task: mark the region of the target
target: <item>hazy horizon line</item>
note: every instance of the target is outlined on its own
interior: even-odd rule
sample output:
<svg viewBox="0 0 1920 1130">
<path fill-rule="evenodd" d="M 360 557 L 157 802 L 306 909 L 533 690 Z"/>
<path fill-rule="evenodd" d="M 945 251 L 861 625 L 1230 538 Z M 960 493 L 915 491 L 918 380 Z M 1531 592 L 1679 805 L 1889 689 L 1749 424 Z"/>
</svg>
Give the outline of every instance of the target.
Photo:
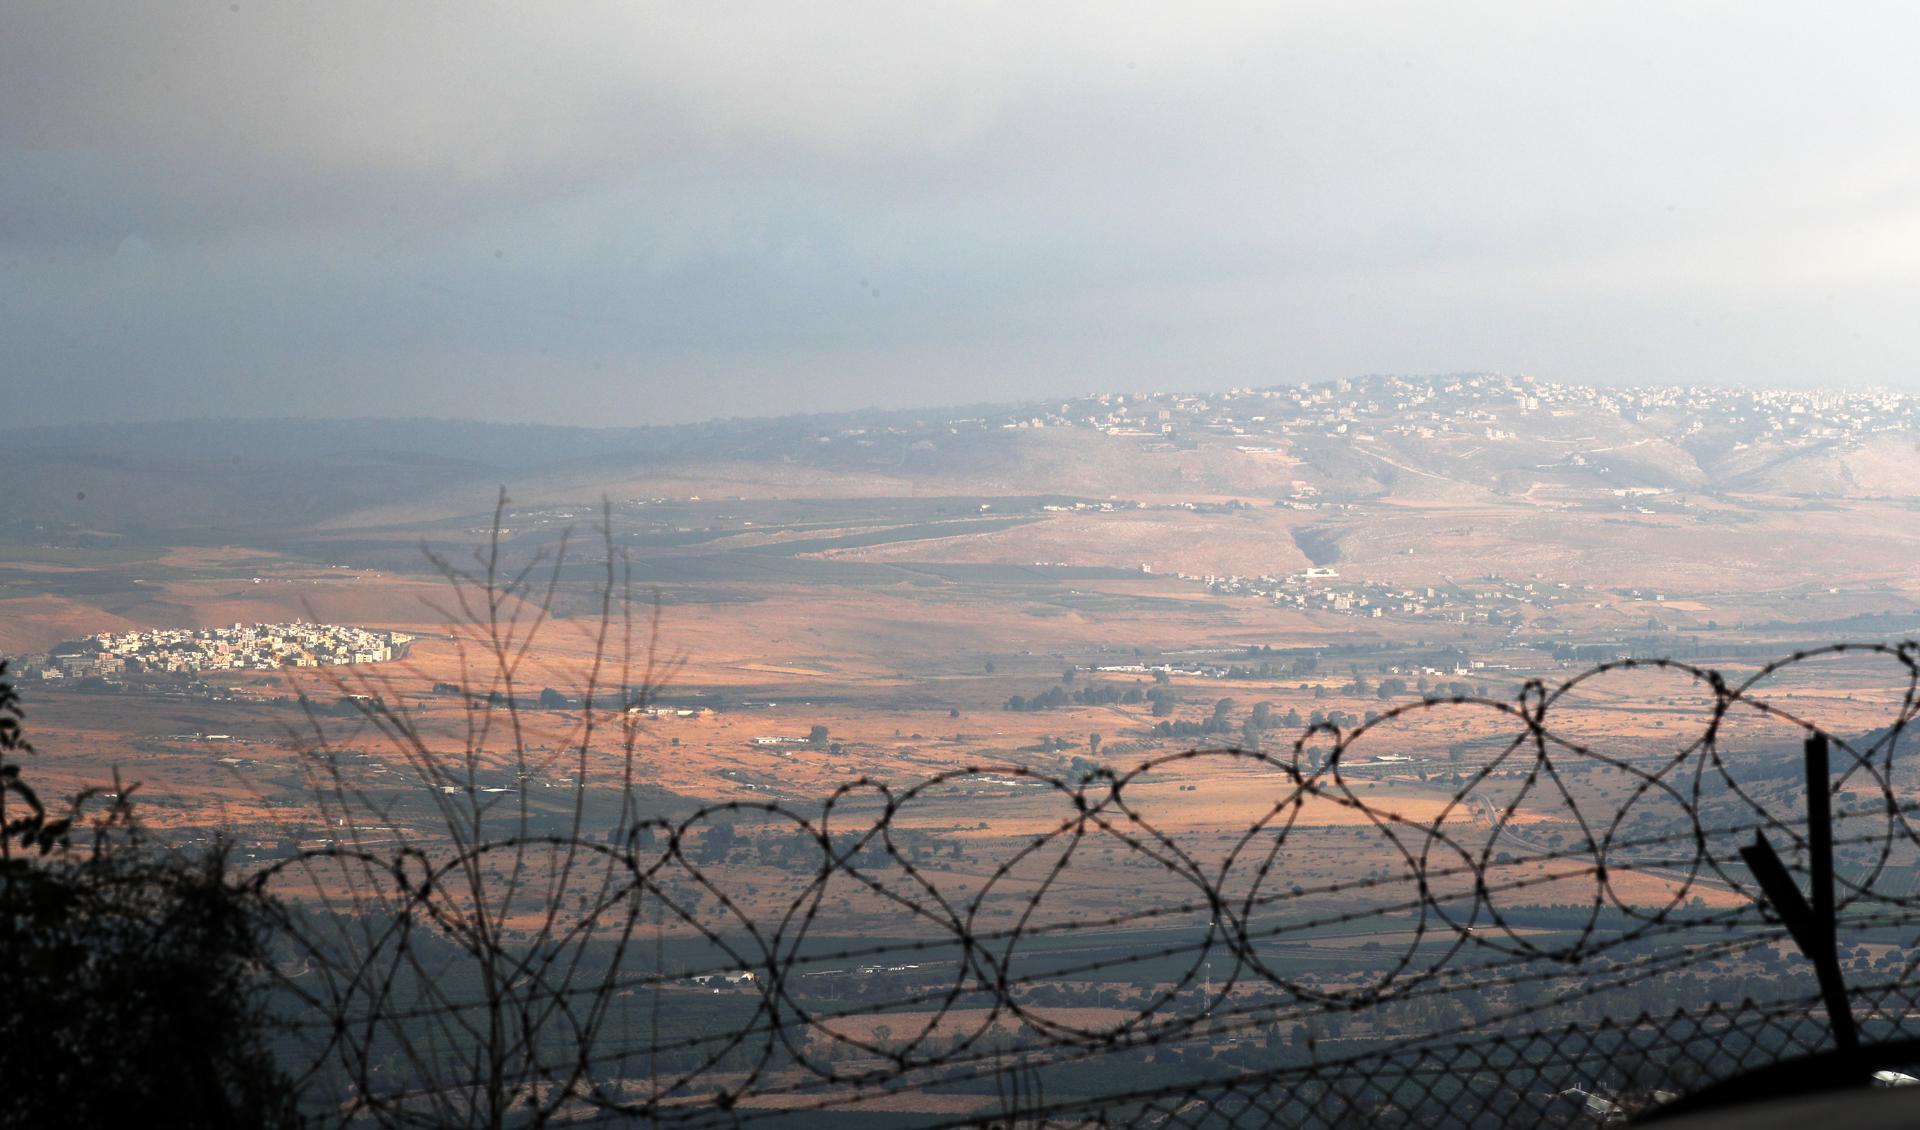
<svg viewBox="0 0 1920 1130">
<path fill-rule="evenodd" d="M 0 425 L 0 435 L 219 424 L 355 423 L 468 425 L 495 428 L 518 428 L 609 433 L 659 431 L 706 426 L 790 420 L 827 420 L 874 415 L 985 411 L 1013 411 L 1040 404 L 1091 399 L 1102 396 L 1125 396 L 1130 398 L 1224 396 L 1242 391 L 1263 392 L 1286 388 L 1318 388 L 1359 381 L 1499 377 L 1515 381 L 1616 391 L 1703 388 L 1740 392 L 1787 392 L 1888 393 L 1905 397 L 1920 394 L 1886 384 L 1839 382 L 1810 385 L 1773 384 L 1738 381 L 1703 381 L 1693 384 L 1625 379 L 1606 381 L 1558 378 L 1537 374 L 1468 369 L 1414 373 L 1375 372 L 1307 381 L 1236 385 L 1225 388 L 1110 389 L 1072 393 L 1037 393 L 1023 399 L 890 406 L 875 404 L 817 412 L 780 412 L 707 417 L 663 423 L 598 424 L 449 415 L 208 415 Z"/>
</svg>

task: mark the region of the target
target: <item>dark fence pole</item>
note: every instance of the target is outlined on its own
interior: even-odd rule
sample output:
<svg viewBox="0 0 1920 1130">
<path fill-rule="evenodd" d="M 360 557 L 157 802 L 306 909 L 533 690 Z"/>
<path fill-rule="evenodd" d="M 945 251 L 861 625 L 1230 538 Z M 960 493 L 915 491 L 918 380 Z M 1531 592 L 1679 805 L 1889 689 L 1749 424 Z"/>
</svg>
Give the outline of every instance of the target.
<svg viewBox="0 0 1920 1130">
<path fill-rule="evenodd" d="M 1838 958 L 1829 755 L 1829 743 L 1825 734 L 1816 733 L 1806 740 L 1806 767 L 1809 825 L 1809 854 L 1813 923 L 1821 953 L 1814 960 L 1838 1046 L 1847 1053 L 1858 1049 L 1858 1039 Z"/>
<path fill-rule="evenodd" d="M 1837 1062 L 1846 1078 L 1834 1081 L 1864 1085 L 1865 1075 L 1852 1070 L 1860 1046 L 1838 957 L 1835 902 L 1829 744 L 1825 735 L 1817 733 L 1805 740 L 1805 765 L 1807 788 L 1809 885 L 1811 901 L 1802 896 L 1787 869 L 1763 834 L 1756 832 L 1755 842 L 1740 851 L 1774 911 L 1791 933 L 1803 954 L 1812 961 L 1839 1053 Z"/>
</svg>

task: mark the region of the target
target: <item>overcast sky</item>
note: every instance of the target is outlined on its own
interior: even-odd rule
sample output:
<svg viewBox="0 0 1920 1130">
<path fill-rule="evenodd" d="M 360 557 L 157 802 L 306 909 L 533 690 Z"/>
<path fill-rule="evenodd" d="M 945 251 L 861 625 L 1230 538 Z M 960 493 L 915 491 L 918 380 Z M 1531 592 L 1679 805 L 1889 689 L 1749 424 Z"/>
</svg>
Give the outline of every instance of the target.
<svg viewBox="0 0 1920 1130">
<path fill-rule="evenodd" d="M 239 415 L 420 415 L 618 424 L 851 407 L 938 404 L 1108 389 L 1213 388 L 1389 372 L 1496 370 L 1571 381 L 1920 384 L 1920 19 L 1911 5 L 1326 3 L 1179 4 L 475 3 L 16 0 L 0 9 L 0 411 L 6 424 Z"/>
</svg>

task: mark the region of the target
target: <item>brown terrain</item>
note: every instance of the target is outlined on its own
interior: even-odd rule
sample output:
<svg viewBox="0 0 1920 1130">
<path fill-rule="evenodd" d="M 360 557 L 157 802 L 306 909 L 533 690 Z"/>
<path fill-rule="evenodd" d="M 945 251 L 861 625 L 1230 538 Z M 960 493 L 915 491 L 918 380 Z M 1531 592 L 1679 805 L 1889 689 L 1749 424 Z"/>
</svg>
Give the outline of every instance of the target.
<svg viewBox="0 0 1920 1130">
<path fill-rule="evenodd" d="M 1622 759 L 1645 771 L 1701 737 L 1710 701 L 1681 673 L 1619 673 L 1573 689 L 1551 714 L 1579 814 L 1543 786 L 1519 793 L 1532 764 L 1515 717 L 1482 705 L 1421 707 L 1420 682 L 1512 702 L 1525 679 L 1565 680 L 1592 662 L 1551 646 L 1690 656 L 1734 674 L 1791 648 L 1847 636 L 1856 622 L 1895 634 L 1920 605 L 1911 476 L 1884 445 L 1793 461 L 1702 463 L 1673 444 L 1600 419 L 1579 426 L 1554 419 L 1493 466 L 1486 441 L 1392 445 L 1360 434 L 1330 455 L 1324 442 L 1192 436 L 1182 447 L 1076 429 L 986 434 L 979 453 L 925 439 L 884 468 L 820 455 L 591 461 L 527 470 L 500 522 L 506 562 L 550 561 L 570 529 L 572 559 L 514 683 L 533 790 L 557 796 L 582 785 L 570 754 L 591 718 L 586 787 L 612 787 L 628 720 L 638 780 L 663 816 L 718 802 L 773 803 L 804 813 L 855 780 L 899 787 L 980 766 L 903 807 L 894 827 L 964 853 L 941 880 L 977 892 L 1018 842 L 1074 825 L 1070 794 L 1001 773 L 1007 766 L 1070 782 L 1093 762 L 1124 772 L 1194 747 L 1259 746 L 1270 762 L 1208 758 L 1159 764 L 1125 789 L 1135 815 L 1217 869 L 1250 827 L 1286 828 L 1287 884 L 1332 889 L 1395 866 L 1414 828 L 1523 856 L 1604 828 L 1634 791 Z M 368 666 L 212 675 L 184 698 L 138 678 L 117 694 L 28 680 L 35 774 L 56 793 L 112 779 L 137 781 L 144 818 L 185 835 L 225 830 L 247 847 L 324 842 L 307 775 L 316 746 L 357 753 L 347 773 L 430 836 L 429 783 L 352 711 L 309 718 L 296 703 L 367 693 L 404 710 L 431 750 L 449 757 L 470 746 L 471 707 L 434 684 L 491 690 L 483 646 L 419 546 L 426 541 L 462 565 L 492 525 L 484 490 L 436 484 L 375 492 L 308 520 L 172 538 L 101 525 L 0 541 L 0 652 L 28 656 L 95 632 L 308 620 L 416 635 L 404 660 Z M 1771 702 L 1838 733 L 1864 733 L 1899 716 L 1906 676 L 1894 663 L 1849 658 L 1796 668 L 1771 682 Z M 673 666 L 650 717 L 620 715 L 613 688 L 641 681 L 637 667 L 601 666 L 595 709 L 584 708 L 599 621 L 600 499 L 607 508 L 636 641 Z M 1175 899 L 1183 881 L 1141 863 L 1116 818 L 1049 912 L 1099 918 L 1116 882 Z M 1408 708 L 1348 749 L 1340 783 L 1301 799 L 1286 771 L 1303 728 L 1278 719 Z M 1338 577 L 1293 583 L 1295 592 L 1356 583 L 1394 588 L 1384 615 L 1285 605 L 1222 581 L 1303 574 L 1318 558 Z M 1005 710 L 1052 688 L 1152 691 L 1154 675 L 1092 668 L 1161 665 L 1178 705 L 1158 716 L 1148 700 Z M 1591 901 L 1575 859 L 1522 865 L 1540 902 Z M 1673 484 L 1629 498 L 1563 461 L 1579 450 Z M 1612 897 L 1658 904 L 1682 889 L 1678 871 L 1627 868 L 1610 875 Z M 1798 741 L 1791 724 L 1735 712 L 1721 736 L 1768 749 Z M 512 745 L 496 725 L 475 764 L 514 772 Z M 748 903 L 772 912 L 790 897 L 778 876 L 756 876 Z M 1154 734 L 1159 723 L 1202 723 L 1224 698 L 1224 726 L 1206 734 Z M 1742 897 L 1709 875 L 1683 889 L 1711 905 Z M 1399 590 L 1453 600 L 1425 611 L 1404 606 Z M 1257 735 L 1242 726 L 1256 702 L 1276 721 Z M 92 497 L 117 506 L 111 479 L 90 478 Z M 570 697 L 565 709 L 533 705 L 545 687 Z M 826 743 L 755 743 L 805 736 L 825 725 Z M 998 880 L 1005 892 L 1034 882 L 1018 870 Z M 535 613 L 539 587 L 504 612 Z M 871 442 L 856 431 L 819 451 Z M 1310 772 L 1325 735 L 1300 756 Z"/>
</svg>

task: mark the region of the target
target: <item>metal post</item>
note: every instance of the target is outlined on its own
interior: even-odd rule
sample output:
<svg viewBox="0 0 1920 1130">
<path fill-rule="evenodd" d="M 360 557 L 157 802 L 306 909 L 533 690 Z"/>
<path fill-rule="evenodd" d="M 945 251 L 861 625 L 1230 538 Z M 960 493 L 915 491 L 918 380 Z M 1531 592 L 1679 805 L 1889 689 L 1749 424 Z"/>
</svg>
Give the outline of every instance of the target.
<svg viewBox="0 0 1920 1130">
<path fill-rule="evenodd" d="M 1808 738 L 1805 745 L 1809 827 L 1809 855 L 1813 929 L 1821 951 L 1814 959 L 1838 1046 L 1850 1053 L 1858 1049 L 1858 1040 L 1838 959 L 1829 756 L 1829 742 L 1824 734 L 1816 733 Z"/>
<path fill-rule="evenodd" d="M 1813 964 L 1842 1064 L 1851 1065 L 1860 1046 L 1838 958 L 1835 902 L 1829 746 L 1825 735 L 1816 733 L 1806 740 L 1805 755 L 1811 904 L 1801 893 L 1770 843 L 1757 831 L 1755 843 L 1740 850 L 1772 908 L 1794 938 L 1802 952 Z M 1863 1086 L 1867 1078 L 1849 1066 L 1845 1082 Z"/>
</svg>

